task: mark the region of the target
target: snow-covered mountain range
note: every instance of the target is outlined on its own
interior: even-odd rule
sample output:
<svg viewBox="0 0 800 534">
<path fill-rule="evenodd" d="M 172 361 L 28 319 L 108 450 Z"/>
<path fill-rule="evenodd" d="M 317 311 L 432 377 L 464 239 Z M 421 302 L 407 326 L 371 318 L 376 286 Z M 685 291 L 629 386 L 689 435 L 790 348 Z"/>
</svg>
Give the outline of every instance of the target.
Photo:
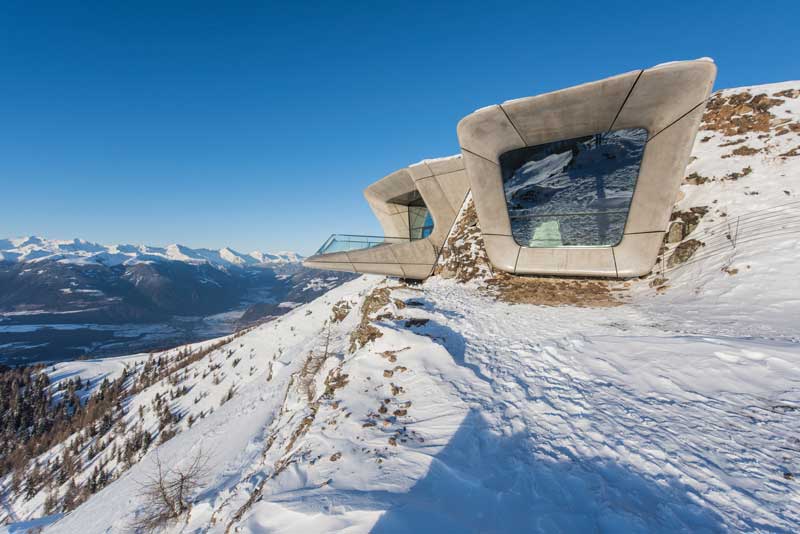
<svg viewBox="0 0 800 534">
<path fill-rule="evenodd" d="M 51 240 L 38 237 L 0 239 L 0 365 L 71 359 L 88 355 L 121 354 L 164 347 L 217 336 L 285 312 L 284 302 L 306 302 L 353 276 L 349 273 L 322 273 L 302 267 L 300 255 L 293 252 L 242 254 L 231 249 L 193 249 L 185 246 L 103 245 L 82 240 Z"/>
<path fill-rule="evenodd" d="M 163 261 L 178 261 L 195 264 L 206 263 L 218 267 L 238 267 L 294 263 L 302 261 L 303 257 L 295 252 L 279 252 L 274 254 L 255 251 L 245 254 L 226 247 L 218 250 L 201 248 L 195 249 L 178 244 L 172 244 L 165 247 L 126 244 L 112 245 L 104 245 L 80 239 L 64 240 L 53 240 L 35 236 L 28 237 L 0 239 L 0 261 L 16 262 L 58 261 L 63 263 L 82 264 L 100 264 L 108 266 L 125 265 Z"/>
<path fill-rule="evenodd" d="M 2 534 L 44 529 L 45 534 L 130 532 L 154 508 L 142 487 L 166 465 L 174 472 L 206 457 L 200 485 L 174 519 L 162 524 L 163 533 L 263 533 L 611 532 L 615 533 L 740 532 L 800 532 L 800 278 L 796 273 L 800 257 L 800 81 L 719 91 L 708 104 L 658 267 L 647 277 L 626 281 L 574 280 L 493 275 L 487 266 L 471 200 L 467 198 L 432 278 L 418 285 L 372 275 L 354 279 L 272 321 L 225 338 L 148 354 L 48 365 L 35 383 L 51 393 L 55 413 L 63 400 L 83 399 L 84 410 L 48 435 L 46 424 L 21 418 L 36 411 L 20 401 L 10 413 L 25 422 L 25 431 L 44 429 L 31 446 L 12 450 L 13 470 L 0 477 L 0 522 L 9 521 Z"/>
</svg>

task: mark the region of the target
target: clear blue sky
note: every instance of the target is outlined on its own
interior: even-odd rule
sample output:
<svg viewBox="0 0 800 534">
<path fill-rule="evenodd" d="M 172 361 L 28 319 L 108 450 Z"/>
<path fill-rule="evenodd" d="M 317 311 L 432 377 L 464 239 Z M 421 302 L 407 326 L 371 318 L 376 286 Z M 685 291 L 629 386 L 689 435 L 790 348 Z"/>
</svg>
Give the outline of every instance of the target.
<svg viewBox="0 0 800 534">
<path fill-rule="evenodd" d="M 800 79 L 800 2 L 562 2 L 414 2 L 314 3 L 137 1 L 55 2 L 3 1 L 0 5 L 0 237 L 36 234 L 54 238 L 78 237 L 105 243 L 128 242 L 161 245 L 177 241 L 190 246 L 313 252 L 330 232 L 381 233 L 360 193 L 366 184 L 419 159 L 456 154 L 455 124 L 475 108 L 513 98 L 536 94 L 670 60 L 712 56 L 720 67 L 716 88 Z"/>
</svg>

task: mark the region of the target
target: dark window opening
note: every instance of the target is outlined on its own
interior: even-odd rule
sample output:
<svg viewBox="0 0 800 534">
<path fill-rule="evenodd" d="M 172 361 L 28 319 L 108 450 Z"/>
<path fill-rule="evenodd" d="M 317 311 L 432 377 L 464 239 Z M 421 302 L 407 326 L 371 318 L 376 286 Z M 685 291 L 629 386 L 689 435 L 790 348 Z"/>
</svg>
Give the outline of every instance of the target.
<svg viewBox="0 0 800 534">
<path fill-rule="evenodd" d="M 418 191 L 413 191 L 391 200 L 391 203 L 400 204 L 408 208 L 408 218 L 409 236 L 411 240 L 423 239 L 429 236 L 432 232 L 434 225 L 431 215 Z"/>
</svg>

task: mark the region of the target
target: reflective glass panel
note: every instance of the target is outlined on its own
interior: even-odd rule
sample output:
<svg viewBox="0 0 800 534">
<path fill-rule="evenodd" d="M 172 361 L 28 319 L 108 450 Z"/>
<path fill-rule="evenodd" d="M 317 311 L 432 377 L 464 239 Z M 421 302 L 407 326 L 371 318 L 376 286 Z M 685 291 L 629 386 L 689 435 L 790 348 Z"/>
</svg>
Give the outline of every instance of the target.
<svg viewBox="0 0 800 534">
<path fill-rule="evenodd" d="M 408 242 L 408 238 L 403 238 L 376 236 L 350 235 L 343 234 L 332 234 L 317 251 L 315 255 L 357 250 L 376 247 L 386 244 L 392 244 Z"/>
<path fill-rule="evenodd" d="M 499 157 L 506 200 L 514 239 L 519 245 L 528 247 L 614 246 L 621 241 L 647 137 L 646 129 L 635 128 L 565 140 L 510 151 Z"/>
<path fill-rule="evenodd" d="M 425 238 L 431 233 L 433 226 L 433 222 L 430 214 L 427 208 L 423 205 L 412 205 L 408 206 L 409 227 L 410 231 L 410 237 L 412 240 Z"/>
</svg>

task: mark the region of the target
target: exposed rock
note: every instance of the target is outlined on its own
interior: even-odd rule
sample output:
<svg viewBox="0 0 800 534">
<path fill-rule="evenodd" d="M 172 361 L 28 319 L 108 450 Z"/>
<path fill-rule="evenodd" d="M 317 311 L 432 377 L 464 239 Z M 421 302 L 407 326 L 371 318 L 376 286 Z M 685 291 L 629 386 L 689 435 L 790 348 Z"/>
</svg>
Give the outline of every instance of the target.
<svg viewBox="0 0 800 534">
<path fill-rule="evenodd" d="M 800 89 L 789 89 L 775 93 L 773 96 L 788 98 L 792 98 L 792 99 L 800 97 Z"/>
<path fill-rule="evenodd" d="M 744 168 L 739 172 L 733 172 L 723 177 L 722 180 L 734 181 L 740 178 L 748 175 L 752 173 L 752 168 L 748 166 Z"/>
<path fill-rule="evenodd" d="M 667 288 L 666 284 L 669 280 L 662 276 L 656 276 L 649 282 L 649 286 L 658 290 Z"/>
<path fill-rule="evenodd" d="M 375 313 L 385 306 L 390 303 L 390 298 L 391 288 L 387 287 L 379 287 L 364 299 L 361 311 L 361 320 L 359 324 L 351 334 L 350 339 L 350 352 L 354 352 L 359 348 L 376 339 L 383 335 L 380 330 L 371 324 L 371 315 Z"/>
<path fill-rule="evenodd" d="M 703 118 L 702 129 L 707 130 L 717 131 L 726 136 L 744 135 L 750 132 L 767 132 L 770 128 L 770 121 L 776 117 L 769 110 L 769 109 L 784 102 L 784 100 L 769 97 L 764 93 L 754 96 L 746 91 L 726 96 L 717 92 L 707 104 Z"/>
<path fill-rule="evenodd" d="M 699 206 L 690 208 L 684 211 L 677 211 L 672 213 L 670 220 L 673 221 L 682 221 L 683 224 L 681 240 L 690 234 L 698 225 L 701 218 L 708 212 L 709 208 L 706 206 Z M 672 231 L 672 227 L 670 227 L 670 231 Z"/>
<path fill-rule="evenodd" d="M 332 314 L 331 321 L 335 323 L 340 322 L 345 319 L 351 310 L 352 306 L 349 302 L 343 300 L 336 303 L 332 308 Z"/>
<path fill-rule="evenodd" d="M 453 278 L 462 283 L 492 275 L 490 263 L 485 252 L 484 242 L 480 230 L 476 209 L 470 195 L 463 210 L 459 215 L 449 236 L 441 252 L 434 274 L 445 278 Z"/>
<path fill-rule="evenodd" d="M 667 267 L 671 268 L 684 263 L 690 259 L 696 251 L 704 245 L 703 243 L 695 239 L 691 239 L 681 243 L 677 246 L 668 260 Z"/>
<path fill-rule="evenodd" d="M 672 244 L 680 242 L 684 238 L 686 226 L 684 222 L 679 220 L 680 221 L 673 221 L 670 225 L 669 229 L 666 235 L 666 242 Z"/>
<path fill-rule="evenodd" d="M 694 172 L 687 176 L 685 180 L 688 184 L 693 185 L 700 185 L 709 181 L 709 178 L 702 176 L 695 172 Z"/>
<path fill-rule="evenodd" d="M 326 399 L 332 399 L 336 391 L 346 386 L 349 382 L 349 375 L 341 372 L 341 367 L 338 367 L 331 370 L 325 380 L 325 390 L 322 397 Z"/>
</svg>

